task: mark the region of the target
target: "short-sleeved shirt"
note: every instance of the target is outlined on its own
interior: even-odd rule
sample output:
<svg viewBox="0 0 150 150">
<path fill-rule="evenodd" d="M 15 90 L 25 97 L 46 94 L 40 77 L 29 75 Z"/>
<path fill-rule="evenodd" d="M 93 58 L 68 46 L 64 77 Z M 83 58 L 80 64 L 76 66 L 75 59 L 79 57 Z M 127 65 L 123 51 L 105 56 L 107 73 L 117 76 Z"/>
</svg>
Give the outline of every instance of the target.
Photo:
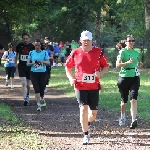
<svg viewBox="0 0 150 150">
<path fill-rule="evenodd" d="M 16 53 L 15 51 L 5 51 L 2 57 L 2 58 L 7 59 L 5 58 L 9 59 L 9 63 L 8 60 L 4 65 L 4 67 L 13 67 L 15 65 L 15 61 Z"/>
<path fill-rule="evenodd" d="M 66 51 L 66 49 L 64 47 L 62 50 L 61 48 L 60 55 L 61 57 L 65 57 Z"/>
<path fill-rule="evenodd" d="M 40 52 L 35 51 L 37 50 L 34 50 L 30 51 L 30 52 L 28 56 L 29 59 L 33 62 L 38 61 L 42 61 L 49 60 L 49 58 L 48 54 L 45 50 L 41 50 Z M 32 66 L 31 67 L 31 71 L 34 72 L 46 72 L 46 65 L 44 64 L 36 64 Z"/>
<path fill-rule="evenodd" d="M 94 73 L 97 71 L 101 71 L 99 70 L 104 67 L 108 67 L 109 65 L 106 56 L 103 54 L 101 49 L 97 47 L 93 47 L 89 52 L 85 52 L 82 48 L 83 47 L 79 47 L 71 52 L 71 53 L 68 57 L 66 61 L 66 66 L 67 68 L 71 68 L 75 67 L 75 80 L 76 78 L 75 84 L 75 88 L 79 90 L 98 90 L 99 88 L 99 78 L 95 77 Z"/>
<path fill-rule="evenodd" d="M 58 46 L 54 46 L 54 53 L 59 53 L 60 49 L 60 47 Z"/>
<path fill-rule="evenodd" d="M 137 65 L 139 58 L 139 54 L 136 50 L 132 49 L 133 50 L 127 50 L 129 49 L 125 48 L 119 51 L 119 56 L 118 54 L 117 58 L 121 58 L 122 62 L 123 63 L 129 61 L 131 57 L 132 59 L 132 56 L 134 61 L 132 63 L 125 66 L 121 67 L 121 69 L 119 73 L 119 76 L 124 77 L 130 77 L 139 76 L 139 71 L 138 73 Z"/>
<path fill-rule="evenodd" d="M 21 66 L 28 67 L 26 65 L 29 53 L 31 51 L 35 49 L 34 45 L 32 43 L 28 43 L 26 46 L 24 43 L 19 43 L 16 47 L 16 51 L 19 55 L 19 65 Z"/>
<path fill-rule="evenodd" d="M 71 47 L 72 51 L 73 50 L 79 47 L 77 43 L 73 44 L 72 42 Z"/>
<path fill-rule="evenodd" d="M 53 54 L 51 50 L 47 49 L 46 50 L 47 54 L 48 52 L 48 56 L 51 57 L 52 53 Z M 50 59 L 50 58 L 49 58 L 49 59 Z"/>
</svg>

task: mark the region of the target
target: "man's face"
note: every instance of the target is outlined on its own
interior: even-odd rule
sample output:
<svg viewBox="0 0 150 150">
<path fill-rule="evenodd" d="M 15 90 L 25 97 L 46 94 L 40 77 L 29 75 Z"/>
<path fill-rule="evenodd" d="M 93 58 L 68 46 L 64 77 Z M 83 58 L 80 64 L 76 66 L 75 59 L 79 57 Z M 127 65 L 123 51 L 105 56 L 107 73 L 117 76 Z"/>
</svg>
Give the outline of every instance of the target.
<svg viewBox="0 0 150 150">
<path fill-rule="evenodd" d="M 44 42 L 46 44 L 47 44 L 51 41 L 49 39 L 45 39 Z"/>
<path fill-rule="evenodd" d="M 29 40 L 29 37 L 26 35 L 24 35 L 22 39 L 24 44 L 28 44 Z"/>
<path fill-rule="evenodd" d="M 81 44 L 83 48 L 84 49 L 88 49 L 92 47 L 92 40 L 86 39 L 88 40 L 81 40 L 79 41 L 83 44 Z"/>
</svg>

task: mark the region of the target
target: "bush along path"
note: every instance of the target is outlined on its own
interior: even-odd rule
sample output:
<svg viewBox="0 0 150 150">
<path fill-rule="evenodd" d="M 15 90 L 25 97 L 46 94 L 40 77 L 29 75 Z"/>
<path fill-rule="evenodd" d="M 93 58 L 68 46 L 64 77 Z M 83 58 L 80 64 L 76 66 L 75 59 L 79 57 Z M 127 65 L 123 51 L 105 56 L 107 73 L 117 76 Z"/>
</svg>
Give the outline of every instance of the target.
<svg viewBox="0 0 150 150">
<path fill-rule="evenodd" d="M 30 102 L 29 106 L 23 106 L 23 100 L 21 94 L 21 89 L 20 80 L 17 78 L 15 82 L 15 88 L 12 90 L 4 85 L 5 81 L 4 77 L 1 77 L 0 84 L 0 102 L 5 104 L 11 107 L 15 115 L 22 120 L 24 123 L 23 127 L 18 125 L 19 126 L 10 126 L 5 122 L 0 124 L 1 125 L 0 136 L 0 150 L 5 150 L 11 149 L 15 150 L 19 149 L 28 150 L 65 150 L 80 150 L 84 149 L 91 150 L 135 150 L 137 149 L 142 150 L 146 150 L 150 149 L 150 123 L 138 118 L 138 128 L 134 129 L 129 129 L 130 121 L 130 114 L 127 118 L 126 125 L 125 127 L 121 127 L 118 125 L 118 121 L 120 113 L 113 114 L 104 109 L 99 109 L 98 115 L 96 120 L 92 124 L 90 132 L 91 139 L 89 145 L 82 145 L 82 140 L 83 136 L 81 131 L 81 127 L 79 121 L 79 110 L 78 103 L 74 100 L 64 95 L 63 91 L 60 91 L 52 87 L 49 87 L 45 97 L 47 105 L 41 112 L 37 112 L 36 107 L 37 109 L 36 102 L 34 99 L 34 91 L 31 87 Z"/>
</svg>

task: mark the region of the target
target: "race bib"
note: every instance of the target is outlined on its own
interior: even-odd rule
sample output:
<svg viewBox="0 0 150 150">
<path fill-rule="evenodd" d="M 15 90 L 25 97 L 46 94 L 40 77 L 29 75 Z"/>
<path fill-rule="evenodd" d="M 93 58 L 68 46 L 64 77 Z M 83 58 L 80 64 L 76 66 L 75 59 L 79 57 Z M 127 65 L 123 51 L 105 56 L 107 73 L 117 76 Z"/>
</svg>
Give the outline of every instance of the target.
<svg viewBox="0 0 150 150">
<path fill-rule="evenodd" d="M 83 73 L 82 82 L 90 83 L 94 83 L 95 81 L 95 75 L 93 74 L 89 74 Z"/>
<path fill-rule="evenodd" d="M 14 63 L 14 61 L 15 63 L 14 58 L 9 58 L 9 62 L 11 63 Z"/>
<path fill-rule="evenodd" d="M 39 64 L 34 64 L 35 70 L 43 69 L 43 63 Z"/>
<path fill-rule="evenodd" d="M 135 69 L 135 74 L 136 76 L 140 76 L 140 72 L 138 70 L 136 66 Z"/>
<path fill-rule="evenodd" d="M 21 61 L 27 61 L 28 57 L 28 55 L 21 55 L 20 58 Z"/>
</svg>

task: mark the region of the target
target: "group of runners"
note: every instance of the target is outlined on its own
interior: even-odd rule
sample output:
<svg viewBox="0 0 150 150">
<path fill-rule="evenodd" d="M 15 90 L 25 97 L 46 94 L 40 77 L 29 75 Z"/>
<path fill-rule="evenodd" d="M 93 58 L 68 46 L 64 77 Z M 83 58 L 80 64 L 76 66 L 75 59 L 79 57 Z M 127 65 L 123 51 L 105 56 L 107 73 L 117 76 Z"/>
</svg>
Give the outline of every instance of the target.
<svg viewBox="0 0 150 150">
<path fill-rule="evenodd" d="M 78 47 L 78 46 L 73 39 L 71 44 L 68 42 L 64 43 L 66 44 L 60 43 L 59 46 L 57 42 L 55 42 L 52 46 L 50 40 L 49 36 L 44 38 L 44 43 L 43 43 L 38 39 L 36 39 L 33 43 L 29 43 L 29 36 L 27 33 L 23 33 L 22 36 L 22 42 L 19 43 L 16 47 L 16 48 L 13 47 L 13 43 L 8 43 L 8 50 L 4 52 L 2 58 L 5 62 L 4 66 L 6 71 L 6 81 L 5 85 L 7 86 L 10 84 L 11 89 L 15 88 L 14 87 L 14 78 L 16 70 L 17 67 L 19 75 L 21 82 L 21 89 L 24 101 L 24 106 L 26 106 L 29 104 L 30 94 L 30 80 L 32 81 L 33 87 L 35 91 L 35 98 L 37 102 L 38 107 L 37 110 L 41 111 L 41 106 L 46 106 L 46 103 L 44 98 L 44 94 L 47 90 L 46 86 L 50 84 L 49 83 L 51 76 L 51 68 L 54 66 L 58 67 L 58 60 L 59 54 L 61 57 L 61 62 L 62 66 L 63 66 L 65 62 L 65 58 L 69 55 L 72 49 Z M 43 91 L 44 88 L 44 92 Z"/>
<path fill-rule="evenodd" d="M 6 72 L 6 86 L 11 85 L 11 89 L 15 88 L 14 87 L 14 78 L 16 70 L 16 66 L 17 67 L 19 75 L 21 82 L 21 89 L 23 97 L 24 102 L 24 106 L 26 106 L 29 104 L 30 94 L 30 82 L 32 82 L 35 93 L 35 100 L 36 98 L 38 108 L 36 109 L 41 112 L 41 106 L 46 106 L 46 103 L 44 97 L 44 93 L 46 89 L 46 85 L 50 84 L 49 83 L 51 70 L 51 64 L 50 66 L 51 59 L 51 55 L 53 51 L 53 46 L 52 46 L 48 44 L 50 38 L 46 37 L 45 36 L 44 44 L 42 44 L 40 40 L 36 39 L 33 43 L 29 43 L 29 36 L 27 33 L 23 33 L 22 36 L 22 42 L 19 43 L 16 47 L 15 52 L 13 49 L 13 44 L 11 43 L 8 44 L 8 51 L 5 51 L 2 57 L 2 60 L 5 60 L 5 64 L 4 64 Z M 10 79 L 10 84 L 9 82 Z"/>
<path fill-rule="evenodd" d="M 80 121 L 84 135 L 83 140 L 83 145 L 89 144 L 90 138 L 89 130 L 91 125 L 91 122 L 95 120 L 98 111 L 99 97 L 99 90 L 101 90 L 100 79 L 104 74 L 108 72 L 109 64 L 106 56 L 100 48 L 92 45 L 92 33 L 86 30 L 81 33 L 80 41 L 81 45 L 73 50 L 71 52 L 67 57 L 65 66 L 66 74 L 68 78 L 70 83 L 74 88 L 76 97 L 79 104 L 80 112 Z M 29 35 L 25 33 L 22 36 L 22 42 L 17 45 L 15 53 L 12 50 L 12 43 L 9 43 L 9 51 L 4 53 L 3 59 L 7 61 L 6 65 L 11 64 L 13 70 L 6 69 L 7 76 L 6 77 L 6 85 L 8 85 L 8 79 L 15 77 L 8 72 L 14 73 L 17 62 L 19 59 L 18 66 L 18 71 L 21 82 L 22 91 L 24 102 L 24 106 L 27 106 L 29 103 L 30 89 L 30 78 L 35 92 L 35 98 L 37 102 L 37 110 L 40 111 L 42 106 L 46 106 L 46 102 L 44 98 L 44 91 L 49 81 L 50 75 L 50 71 L 46 71 L 51 69 L 51 62 L 52 64 L 51 53 L 52 45 L 49 45 L 50 39 L 47 37 L 45 37 L 45 41 L 44 47 L 41 43 L 39 39 L 36 39 L 33 44 L 28 42 L 29 40 Z M 119 74 L 118 85 L 119 90 L 121 97 L 121 116 L 119 120 L 119 125 L 121 126 L 125 125 L 126 118 L 125 115 L 125 110 L 126 104 L 128 100 L 128 96 L 130 93 L 131 110 L 131 114 L 132 120 L 131 124 L 130 129 L 135 129 L 137 126 L 136 113 L 137 115 L 137 100 L 138 92 L 140 85 L 140 80 L 139 76 L 140 74 L 138 71 L 137 66 L 142 66 L 142 62 L 139 62 L 139 57 L 137 52 L 133 48 L 134 42 L 134 38 L 132 35 L 128 35 L 124 41 L 117 44 L 118 49 L 120 49 L 119 54 L 116 61 L 116 67 L 121 69 Z M 11 88 L 13 88 L 13 78 L 11 81 Z M 71 69 L 75 68 L 75 75 L 73 70 Z"/>
</svg>

